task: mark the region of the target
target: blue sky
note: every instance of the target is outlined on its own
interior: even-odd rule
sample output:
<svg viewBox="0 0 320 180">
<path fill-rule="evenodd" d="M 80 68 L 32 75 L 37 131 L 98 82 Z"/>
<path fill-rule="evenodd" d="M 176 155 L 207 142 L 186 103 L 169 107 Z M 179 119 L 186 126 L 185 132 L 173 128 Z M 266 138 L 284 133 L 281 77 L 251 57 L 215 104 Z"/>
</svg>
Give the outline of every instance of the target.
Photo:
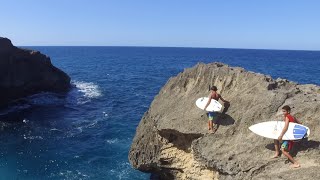
<svg viewBox="0 0 320 180">
<path fill-rule="evenodd" d="M 266 1 L 250 0 L 231 0 L 227 1 L 215 0 L 164 0 L 158 1 L 144 0 L 43 0 L 0 0 L 0 35 L 11 39 L 15 45 L 84 45 L 127 46 L 160 46 L 238 48 L 271 49 L 293 49 L 320 50 L 320 1 L 312 0 L 305 1 L 297 0 L 270 0 Z"/>
</svg>

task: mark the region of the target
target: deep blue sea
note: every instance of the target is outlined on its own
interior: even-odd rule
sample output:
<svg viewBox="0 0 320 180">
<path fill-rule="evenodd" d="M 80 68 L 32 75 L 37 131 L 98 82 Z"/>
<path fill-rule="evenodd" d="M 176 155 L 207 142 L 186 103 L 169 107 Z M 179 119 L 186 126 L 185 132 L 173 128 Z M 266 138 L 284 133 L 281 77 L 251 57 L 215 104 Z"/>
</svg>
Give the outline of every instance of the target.
<svg viewBox="0 0 320 180">
<path fill-rule="evenodd" d="M 252 71 L 268 74 L 275 78 L 280 77 L 295 81 L 303 84 L 307 83 L 320 84 L 320 51 L 288 51 L 196 48 L 167 48 L 145 47 L 28 47 L 26 48 L 38 50 L 50 56 L 53 64 L 70 75 L 72 79 L 73 88 L 67 95 L 59 95 L 51 93 L 43 93 L 32 96 L 14 104 L 9 108 L 0 110 L 1 125 L 0 132 L 0 179 L 98 179 L 126 179 L 130 180 L 149 179 L 149 175 L 132 169 L 128 161 L 128 151 L 137 126 L 141 118 L 160 89 L 171 76 L 175 76 L 185 68 L 189 68 L 200 62 L 208 63 L 216 61 L 226 63 L 232 66 L 240 66 Z"/>
</svg>

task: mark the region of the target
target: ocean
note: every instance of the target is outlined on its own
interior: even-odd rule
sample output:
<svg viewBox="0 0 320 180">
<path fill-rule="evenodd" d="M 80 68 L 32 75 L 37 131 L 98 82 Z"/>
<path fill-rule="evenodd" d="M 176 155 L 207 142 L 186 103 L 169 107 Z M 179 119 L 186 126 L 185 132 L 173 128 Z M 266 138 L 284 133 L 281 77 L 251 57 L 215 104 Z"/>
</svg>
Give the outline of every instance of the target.
<svg viewBox="0 0 320 180">
<path fill-rule="evenodd" d="M 200 62 L 208 63 L 218 61 L 234 66 L 239 66 L 251 71 L 268 74 L 275 78 L 282 77 L 303 84 L 315 84 L 320 85 L 320 51 L 255 50 L 234 49 L 196 48 L 127 47 L 126 47 L 23 47 L 38 50 L 51 57 L 52 63 L 70 75 L 73 87 L 68 94 L 41 93 L 31 96 L 11 104 L 9 108 L 0 110 L 0 179 L 30 180 L 39 179 L 128 179 L 132 180 L 149 179 L 150 175 L 134 170 L 128 162 L 128 152 L 138 124 L 143 115 L 147 110 L 154 97 L 171 76 L 175 76 L 185 68 L 189 68 Z"/>
</svg>

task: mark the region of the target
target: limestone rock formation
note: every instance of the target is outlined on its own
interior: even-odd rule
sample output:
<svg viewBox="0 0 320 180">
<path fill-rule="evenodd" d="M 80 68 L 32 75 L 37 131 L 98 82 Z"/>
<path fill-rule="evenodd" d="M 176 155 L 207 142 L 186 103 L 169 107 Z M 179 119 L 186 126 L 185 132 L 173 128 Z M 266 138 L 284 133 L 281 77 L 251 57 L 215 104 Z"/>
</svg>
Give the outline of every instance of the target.
<svg viewBox="0 0 320 180">
<path fill-rule="evenodd" d="M 200 63 L 170 79 L 154 99 L 149 109 L 144 115 L 137 129 L 129 154 L 129 160 L 133 167 L 141 171 L 159 174 L 160 179 L 287 179 L 291 178 L 300 179 L 320 179 L 320 143 L 320 102 L 320 87 L 315 85 L 302 85 L 283 79 L 274 80 L 269 76 L 246 71 L 242 68 L 229 66 L 221 63 L 204 64 Z M 296 143 L 292 153 L 301 164 L 301 168 L 293 170 L 289 166 L 283 156 L 277 159 L 269 159 L 274 154 L 273 141 L 253 134 L 248 127 L 259 122 L 282 119 L 277 115 L 285 104 L 292 107 L 292 114 L 311 129 L 311 135 L 308 139 Z M 215 134 L 207 134 L 207 118 L 204 112 L 195 106 L 196 99 L 208 95 L 208 85 L 216 85 L 221 95 L 230 102 L 230 106 L 220 114 L 218 120 L 219 128 Z"/>
<path fill-rule="evenodd" d="M 0 106 L 4 106 L 9 102 L 16 99 L 41 92 L 45 91 L 56 92 L 64 92 L 68 90 L 70 86 L 70 77 L 65 73 L 51 64 L 50 58 L 44 55 L 37 51 L 27 50 L 18 48 L 12 45 L 11 41 L 9 39 L 0 37 Z"/>
</svg>

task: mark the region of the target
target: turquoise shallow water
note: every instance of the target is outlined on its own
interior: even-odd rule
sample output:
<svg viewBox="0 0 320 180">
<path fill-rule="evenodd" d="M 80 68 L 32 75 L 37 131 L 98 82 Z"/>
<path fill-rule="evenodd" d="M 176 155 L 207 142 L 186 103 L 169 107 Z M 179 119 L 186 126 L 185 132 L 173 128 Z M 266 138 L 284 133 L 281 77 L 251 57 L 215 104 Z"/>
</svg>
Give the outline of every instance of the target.
<svg viewBox="0 0 320 180">
<path fill-rule="evenodd" d="M 9 108 L 0 110 L 0 118 L 5 125 L 0 130 L 1 134 L 0 139 L 0 179 L 139 179 L 149 179 L 149 175 L 132 169 L 128 161 L 128 151 L 137 126 L 143 114 L 148 108 L 154 97 L 170 77 L 176 75 L 185 68 L 192 67 L 199 61 L 207 63 L 215 61 L 219 61 L 235 66 L 240 66 L 252 71 L 269 74 L 276 78 L 280 77 L 285 78 L 301 83 L 309 83 L 320 84 L 320 52 L 310 51 L 287 51 L 223 49 L 185 48 L 114 47 L 26 47 L 38 50 L 50 56 L 54 65 L 68 73 L 72 79 L 73 88 L 67 95 L 60 95 L 49 93 L 43 93 L 32 96 L 14 104 Z"/>
</svg>

